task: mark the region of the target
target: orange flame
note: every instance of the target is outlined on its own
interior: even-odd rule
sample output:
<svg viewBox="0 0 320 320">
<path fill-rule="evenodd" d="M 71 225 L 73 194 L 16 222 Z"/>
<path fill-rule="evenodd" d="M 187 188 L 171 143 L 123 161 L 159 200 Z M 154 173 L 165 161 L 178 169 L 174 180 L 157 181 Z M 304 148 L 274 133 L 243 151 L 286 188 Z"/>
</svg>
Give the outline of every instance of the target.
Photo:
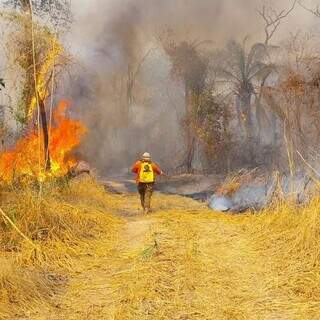
<svg viewBox="0 0 320 320">
<path fill-rule="evenodd" d="M 34 176 L 41 180 L 52 176 L 57 177 L 66 175 L 70 168 L 76 165 L 77 161 L 71 152 L 80 144 L 82 136 L 86 133 L 86 127 L 79 121 L 67 118 L 65 112 L 69 105 L 66 101 L 62 101 L 57 107 L 53 115 L 53 125 L 50 132 L 50 145 L 49 147 L 51 163 L 51 168 L 49 172 L 45 172 L 45 155 L 43 143 L 43 135 L 41 131 L 40 136 L 36 130 L 32 130 L 24 137 L 19 140 L 13 149 L 4 152 L 0 154 L 0 178 L 7 182 L 13 181 L 16 177 L 23 176 Z"/>
</svg>

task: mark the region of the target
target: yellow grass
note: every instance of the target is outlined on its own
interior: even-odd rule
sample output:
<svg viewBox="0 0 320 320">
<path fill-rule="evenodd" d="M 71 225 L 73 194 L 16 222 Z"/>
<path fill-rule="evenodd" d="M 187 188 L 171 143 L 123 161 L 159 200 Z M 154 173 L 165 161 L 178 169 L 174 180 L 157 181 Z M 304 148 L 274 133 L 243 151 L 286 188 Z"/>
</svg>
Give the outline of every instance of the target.
<svg viewBox="0 0 320 320">
<path fill-rule="evenodd" d="M 257 177 L 255 177 L 255 173 L 257 172 L 257 167 L 256 169 L 250 170 L 241 169 L 241 170 L 235 173 L 229 175 L 218 189 L 216 193 L 220 195 L 230 196 L 240 189 L 240 187 L 250 183 L 252 184 L 253 182 L 256 184 L 261 183 Z"/>
<path fill-rule="evenodd" d="M 137 250 L 143 253 L 143 248 L 150 246 L 155 238 L 157 245 L 149 260 L 136 258 L 131 268 L 126 267 L 126 271 L 114 276 L 111 283 L 118 289 L 112 316 L 116 319 L 267 319 L 320 319 L 320 313 L 320 243 L 319 217 L 317 210 L 320 206 L 320 202 L 316 201 L 305 209 L 297 210 L 286 206 L 265 212 L 257 216 L 232 217 L 214 214 L 203 209 L 196 212 L 178 212 L 173 211 L 160 213 L 153 217 L 148 241 Z"/>
<path fill-rule="evenodd" d="M 68 219 L 66 231 L 53 230 L 49 239 L 37 242 L 44 252 L 41 259 L 21 259 L 27 252 L 26 243 L 13 242 L 23 250 L 16 253 L 19 269 L 15 265 L 0 272 L 0 296 L 4 306 L 8 305 L 9 298 L 3 292 L 14 295 L 16 300 L 10 303 L 15 305 L 20 303 L 22 313 L 26 319 L 38 320 L 52 319 L 79 320 L 114 319 L 118 320 L 141 319 L 185 320 L 194 319 L 240 320 L 248 319 L 256 320 L 265 319 L 320 320 L 320 199 L 315 199 L 304 208 L 282 203 L 267 209 L 258 214 L 226 215 L 210 211 L 204 205 L 182 197 L 157 194 L 154 198 L 154 212 L 148 216 L 141 215 L 138 197 L 134 195 L 115 195 L 107 194 L 91 180 L 74 182 L 69 192 L 46 195 L 49 207 L 59 216 L 61 220 L 43 220 L 59 224 Z M 53 264 L 52 271 L 63 270 L 62 274 L 69 277 L 63 291 L 57 291 L 55 278 L 43 277 L 39 269 L 48 267 L 47 261 Z M 34 302 L 27 307 L 23 303 L 27 296 L 26 286 L 31 287 L 31 297 L 34 301 L 45 300 L 44 306 L 37 308 Z M 17 224 L 31 239 L 34 228 L 25 229 L 23 223 Z M 12 254 L 7 252 L 3 258 L 9 261 Z M 20 270 L 29 270 L 31 277 L 25 274 Z M 13 235 L 5 237 L 12 242 Z M 51 299 L 52 289 L 57 292 Z M 35 287 L 40 287 L 41 297 Z M 37 267 L 31 269 L 32 261 Z M 13 289 L 7 283 L 14 283 Z"/>
<path fill-rule="evenodd" d="M 33 306 L 32 301 L 36 305 L 40 303 L 48 304 L 56 289 L 63 288 L 66 273 L 71 271 L 75 268 L 73 258 L 77 258 L 90 252 L 92 243 L 101 239 L 102 233 L 107 246 L 106 250 L 113 247 L 115 235 L 121 227 L 121 219 L 115 217 L 109 208 L 106 198 L 103 202 L 104 189 L 91 179 L 86 179 L 82 181 L 75 181 L 70 186 L 53 183 L 45 186 L 44 192 L 40 201 L 38 191 L 30 187 L 19 189 L 4 187 L 1 194 L 2 200 L 2 210 L 11 222 L 0 214 L 0 318 L 6 316 L 12 319 L 12 312 L 17 313 Z"/>
</svg>

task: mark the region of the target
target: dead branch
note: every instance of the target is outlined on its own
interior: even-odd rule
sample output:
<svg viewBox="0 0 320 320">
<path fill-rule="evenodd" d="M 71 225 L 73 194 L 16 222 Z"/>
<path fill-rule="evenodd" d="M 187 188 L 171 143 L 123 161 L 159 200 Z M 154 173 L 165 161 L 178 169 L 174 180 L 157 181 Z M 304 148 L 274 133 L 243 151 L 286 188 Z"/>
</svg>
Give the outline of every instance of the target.
<svg viewBox="0 0 320 320">
<path fill-rule="evenodd" d="M 284 9 L 279 12 L 271 7 L 267 7 L 266 5 L 263 5 L 261 9 L 256 9 L 257 12 L 264 21 L 265 25 L 264 32 L 265 30 L 265 40 L 264 45 L 268 45 L 281 23 L 281 21 L 287 17 L 294 10 L 298 0 L 294 0 L 291 7 L 288 10 Z"/>
<path fill-rule="evenodd" d="M 320 17 L 320 5 L 317 5 L 317 7 L 313 9 L 311 8 L 309 8 L 302 3 L 302 1 L 298 1 L 298 3 L 302 8 L 311 13 L 317 17 Z"/>
</svg>

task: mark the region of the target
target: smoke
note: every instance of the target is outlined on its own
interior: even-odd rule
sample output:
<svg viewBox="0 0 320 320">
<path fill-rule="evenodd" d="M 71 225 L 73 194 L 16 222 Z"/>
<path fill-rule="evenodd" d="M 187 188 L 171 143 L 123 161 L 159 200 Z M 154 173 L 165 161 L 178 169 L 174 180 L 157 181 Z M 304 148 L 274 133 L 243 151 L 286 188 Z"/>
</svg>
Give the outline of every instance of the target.
<svg viewBox="0 0 320 320">
<path fill-rule="evenodd" d="M 77 0 L 72 4 L 76 22 L 67 42 L 80 63 L 74 75 L 71 94 L 79 114 L 90 129 L 81 151 L 82 155 L 105 175 L 116 174 L 122 169 L 126 169 L 144 151 L 150 151 L 156 160 L 166 167 L 173 167 L 179 165 L 183 148 L 180 125 L 184 110 L 184 100 L 182 88 L 170 78 L 170 62 L 159 45 L 157 37 L 166 30 L 172 30 L 176 41 L 191 40 L 207 40 L 217 47 L 221 46 L 231 38 L 242 39 L 249 34 L 251 41 L 263 41 L 263 25 L 255 10 L 262 2 L 254 0 L 124 0 Z M 274 40 L 279 42 L 288 32 L 301 27 L 305 29 L 312 25 L 314 19 L 299 7 L 282 25 Z M 275 2 L 276 7 L 288 8 L 291 2 L 287 0 Z"/>
</svg>

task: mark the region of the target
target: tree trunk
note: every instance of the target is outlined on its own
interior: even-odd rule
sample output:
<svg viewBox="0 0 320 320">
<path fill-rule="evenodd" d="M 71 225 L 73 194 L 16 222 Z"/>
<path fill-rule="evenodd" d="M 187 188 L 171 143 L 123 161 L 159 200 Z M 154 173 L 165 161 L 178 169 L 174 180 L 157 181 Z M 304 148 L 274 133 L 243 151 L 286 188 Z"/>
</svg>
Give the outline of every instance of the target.
<svg viewBox="0 0 320 320">
<path fill-rule="evenodd" d="M 192 173 L 193 169 L 193 162 L 195 151 L 195 139 L 194 137 L 190 137 L 190 141 L 188 141 L 187 153 L 186 155 L 185 164 L 187 172 L 188 173 Z"/>
<path fill-rule="evenodd" d="M 26 58 L 26 65 L 25 72 L 26 72 L 23 90 L 23 95 L 22 100 L 23 98 L 25 104 L 25 108 L 24 113 L 26 122 L 27 122 L 27 118 L 29 114 L 29 107 L 32 99 L 34 95 L 34 81 L 33 64 L 32 41 L 31 27 L 32 21 L 31 9 L 29 0 L 20 0 L 20 3 L 25 21 L 23 22 L 24 32 L 24 43 L 25 49 L 24 47 Z"/>
<path fill-rule="evenodd" d="M 49 136 L 47 120 L 44 102 L 38 93 L 39 104 L 40 112 L 41 127 L 42 127 L 44 147 L 44 148 L 45 170 L 48 171 L 51 169 L 51 163 L 49 147 Z"/>
<path fill-rule="evenodd" d="M 190 92 L 191 90 L 188 85 L 187 81 L 185 81 L 185 100 L 186 120 L 187 118 L 185 130 L 186 132 L 186 152 L 184 161 L 184 165 L 186 168 L 187 173 L 192 173 L 193 167 L 193 162 L 195 151 L 195 142 L 196 142 L 192 126 L 192 101 Z"/>
<path fill-rule="evenodd" d="M 129 124 L 130 114 L 130 110 L 133 103 L 133 92 L 134 80 L 132 70 L 132 68 L 130 64 L 128 64 L 127 77 L 126 96 L 126 104 L 125 109 L 124 120 L 126 124 Z"/>
<path fill-rule="evenodd" d="M 247 144 L 249 152 L 249 161 L 252 165 L 254 161 L 253 142 L 253 127 L 251 109 L 251 102 L 252 94 L 248 92 L 244 92 L 240 98 L 242 112 L 243 112 L 245 116 L 244 123 L 245 121 L 246 136 Z"/>
<path fill-rule="evenodd" d="M 262 90 L 265 84 L 267 77 L 264 77 L 262 81 L 261 81 L 259 93 L 256 99 L 257 99 L 256 104 L 256 118 L 258 130 L 257 135 L 257 143 L 258 147 L 260 147 L 261 141 L 262 123 L 262 106 L 261 102 L 262 98 Z"/>
<path fill-rule="evenodd" d="M 242 134 L 244 130 L 243 125 L 243 119 L 242 114 L 243 110 L 242 109 L 241 98 L 238 96 L 236 96 L 235 102 L 236 106 L 237 118 L 240 131 L 240 134 Z"/>
<path fill-rule="evenodd" d="M 271 123 L 273 135 L 272 140 L 272 147 L 271 145 L 272 151 L 271 168 L 272 170 L 276 170 L 277 167 L 278 169 L 279 164 L 277 152 L 278 152 L 277 148 L 278 138 L 278 134 L 277 130 L 278 130 L 277 122 L 277 118 L 275 114 L 273 112 L 271 115 Z"/>
<path fill-rule="evenodd" d="M 261 141 L 262 123 L 262 114 L 261 110 L 262 106 L 261 107 L 260 101 L 258 101 L 256 109 L 256 113 L 257 131 L 257 146 L 260 147 Z"/>
</svg>

